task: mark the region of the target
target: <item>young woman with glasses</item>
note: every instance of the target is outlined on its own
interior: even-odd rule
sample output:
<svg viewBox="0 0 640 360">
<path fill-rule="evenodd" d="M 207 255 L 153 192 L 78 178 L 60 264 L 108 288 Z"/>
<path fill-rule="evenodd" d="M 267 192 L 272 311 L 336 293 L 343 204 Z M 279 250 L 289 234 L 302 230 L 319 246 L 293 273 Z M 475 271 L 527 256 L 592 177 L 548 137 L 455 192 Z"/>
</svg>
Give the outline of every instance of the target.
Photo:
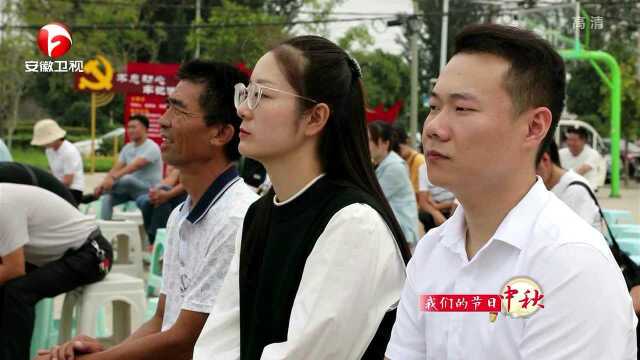
<svg viewBox="0 0 640 360">
<path fill-rule="evenodd" d="M 236 244 L 236 253 L 218 298 L 194 350 L 194 359 L 382 359 L 395 317 L 395 309 L 405 277 L 405 265 L 410 255 L 403 233 L 377 182 L 369 153 L 361 72 L 357 62 L 332 42 L 317 36 L 301 36 L 286 41 L 265 54 L 255 66 L 249 85 L 239 84 L 235 87 L 236 106 L 243 122 L 240 128 L 239 152 L 264 164 L 273 185 L 272 189 L 249 209 Z"/>
</svg>

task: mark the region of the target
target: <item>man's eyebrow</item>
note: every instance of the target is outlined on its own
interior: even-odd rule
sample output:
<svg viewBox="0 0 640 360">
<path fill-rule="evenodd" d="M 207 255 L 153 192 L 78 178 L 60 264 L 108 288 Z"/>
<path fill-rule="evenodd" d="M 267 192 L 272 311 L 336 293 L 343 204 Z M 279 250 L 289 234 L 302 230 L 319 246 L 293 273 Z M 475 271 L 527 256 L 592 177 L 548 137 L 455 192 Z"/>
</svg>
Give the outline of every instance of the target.
<svg viewBox="0 0 640 360">
<path fill-rule="evenodd" d="M 166 100 L 166 102 L 170 105 L 182 108 L 186 108 L 186 105 L 181 100 L 171 97 L 167 97 Z"/>
<path fill-rule="evenodd" d="M 475 101 L 479 101 L 479 99 L 474 95 L 470 93 L 467 93 L 463 92 L 461 93 L 453 93 L 448 96 L 452 98 L 453 99 L 466 100 Z"/>
<path fill-rule="evenodd" d="M 476 96 L 470 93 L 462 92 L 458 93 L 452 93 L 445 96 L 446 97 L 450 98 L 453 100 L 463 100 L 474 101 L 478 102 L 479 100 Z M 436 98 L 434 99 L 442 100 L 442 96 L 437 93 L 434 91 L 431 92 L 431 97 Z"/>
</svg>

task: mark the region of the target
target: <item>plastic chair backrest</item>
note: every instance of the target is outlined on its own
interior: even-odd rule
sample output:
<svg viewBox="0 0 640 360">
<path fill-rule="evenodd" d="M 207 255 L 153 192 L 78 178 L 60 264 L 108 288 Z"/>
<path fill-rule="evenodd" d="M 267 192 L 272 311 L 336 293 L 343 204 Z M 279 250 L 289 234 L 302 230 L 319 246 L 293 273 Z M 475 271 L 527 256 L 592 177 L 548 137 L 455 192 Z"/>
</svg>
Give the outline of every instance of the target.
<svg viewBox="0 0 640 360">
<path fill-rule="evenodd" d="M 166 245 L 166 229 L 162 228 L 157 230 L 152 252 L 150 262 L 150 269 L 147 281 L 147 296 L 151 295 L 160 290 L 162 283 L 162 265 L 161 261 Z"/>
</svg>

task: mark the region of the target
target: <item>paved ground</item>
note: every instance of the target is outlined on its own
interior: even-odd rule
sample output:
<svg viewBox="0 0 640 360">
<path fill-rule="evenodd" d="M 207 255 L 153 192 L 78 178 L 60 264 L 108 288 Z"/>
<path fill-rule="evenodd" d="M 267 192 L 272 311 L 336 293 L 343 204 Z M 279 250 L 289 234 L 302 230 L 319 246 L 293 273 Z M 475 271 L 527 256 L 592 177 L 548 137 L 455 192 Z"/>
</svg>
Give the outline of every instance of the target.
<svg viewBox="0 0 640 360">
<path fill-rule="evenodd" d="M 626 210 L 631 211 L 635 218 L 636 223 L 640 223 L 640 184 L 636 182 L 631 182 L 627 185 L 621 184 L 620 197 L 618 198 L 613 198 L 609 197 L 610 193 L 610 187 L 607 185 L 606 187 L 599 189 L 597 196 L 602 207 L 607 208 Z"/>
</svg>

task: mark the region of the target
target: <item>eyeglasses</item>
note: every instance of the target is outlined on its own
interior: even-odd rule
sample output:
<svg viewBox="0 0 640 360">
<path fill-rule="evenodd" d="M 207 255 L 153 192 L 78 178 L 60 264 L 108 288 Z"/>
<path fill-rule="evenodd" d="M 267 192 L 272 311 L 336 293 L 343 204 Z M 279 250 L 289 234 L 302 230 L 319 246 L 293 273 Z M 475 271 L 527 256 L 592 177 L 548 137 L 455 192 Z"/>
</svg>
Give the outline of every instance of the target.
<svg viewBox="0 0 640 360">
<path fill-rule="evenodd" d="M 168 98 L 166 102 L 167 112 L 171 118 L 176 118 L 183 119 L 189 117 L 199 117 L 204 116 L 203 114 L 193 113 L 187 112 L 180 109 L 171 101 Z"/>
<path fill-rule="evenodd" d="M 318 103 L 318 102 L 310 98 L 302 96 L 296 94 L 281 90 L 276 89 L 262 85 L 254 83 L 250 83 L 248 87 L 241 83 L 239 83 L 234 86 L 234 103 L 237 110 L 246 100 L 248 108 L 255 111 L 259 103 L 262 96 L 263 89 L 267 89 L 273 91 L 285 94 L 303 99 L 314 103 Z"/>
</svg>

